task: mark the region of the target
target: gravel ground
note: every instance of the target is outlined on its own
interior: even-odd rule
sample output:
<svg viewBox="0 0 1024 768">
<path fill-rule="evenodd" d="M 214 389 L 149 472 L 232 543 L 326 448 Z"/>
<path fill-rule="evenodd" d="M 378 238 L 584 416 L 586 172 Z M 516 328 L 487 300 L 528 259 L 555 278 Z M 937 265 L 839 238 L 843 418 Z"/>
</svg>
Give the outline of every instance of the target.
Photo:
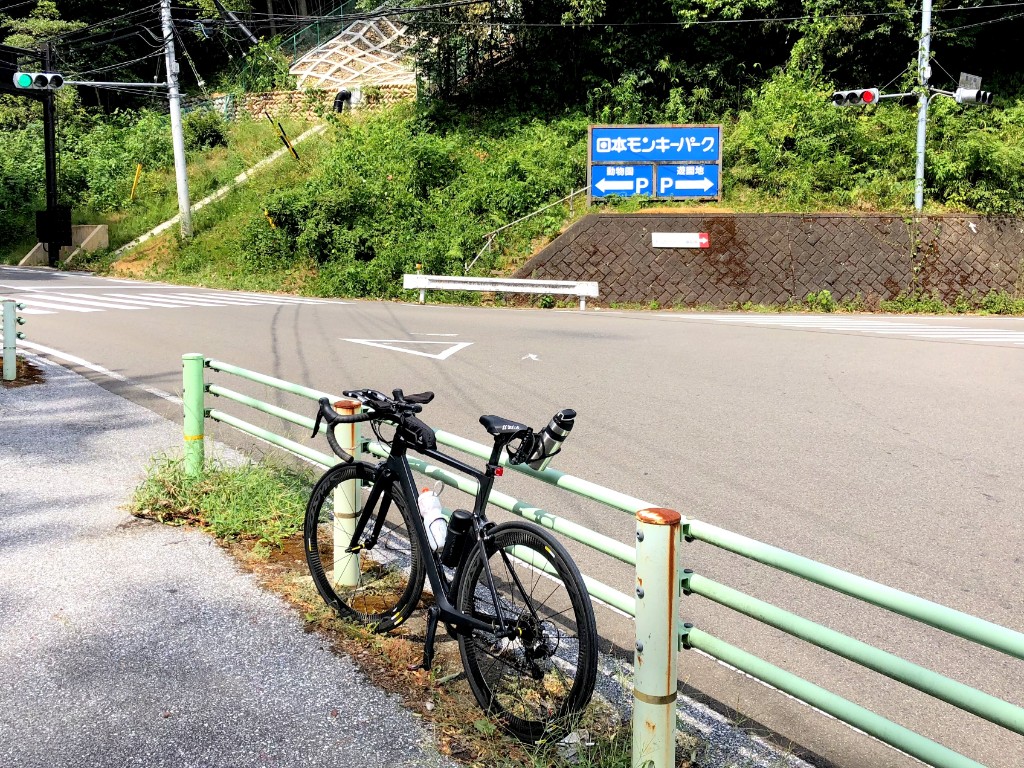
<svg viewBox="0 0 1024 768">
<path fill-rule="evenodd" d="M 391 696 L 370 685 L 348 659 L 334 655 L 280 599 L 264 591 L 203 533 L 135 520 L 123 508 L 152 454 L 181 446 L 180 428 L 62 368 L 46 364 L 46 383 L 0 391 L 0 765 L 24 768 L 39 766 L 232 766 L 427 766 L 451 764 L 437 754 L 429 731 Z"/>
</svg>

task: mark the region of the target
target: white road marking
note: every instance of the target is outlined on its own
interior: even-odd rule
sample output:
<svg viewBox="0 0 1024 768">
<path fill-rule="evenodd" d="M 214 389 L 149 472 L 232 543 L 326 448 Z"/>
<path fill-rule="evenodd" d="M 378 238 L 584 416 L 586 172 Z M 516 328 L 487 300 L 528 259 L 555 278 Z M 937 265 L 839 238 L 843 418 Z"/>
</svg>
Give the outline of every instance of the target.
<svg viewBox="0 0 1024 768">
<path fill-rule="evenodd" d="M 838 332 L 851 332 L 889 336 L 900 336 L 925 340 L 959 341 L 1024 346 L 1024 331 L 995 328 L 978 328 L 969 326 L 926 324 L 920 322 L 883 319 L 866 319 L 858 317 L 820 317 L 699 314 L 688 313 L 684 314 L 660 314 L 659 317 L 672 318 L 680 320 L 701 321 L 786 328 L 792 330 L 812 330 Z"/>
<path fill-rule="evenodd" d="M 520 359 L 523 360 L 527 360 L 538 361 L 541 359 L 535 354 L 530 353 Z"/>
<path fill-rule="evenodd" d="M 57 358 L 88 369 L 101 374 L 113 380 L 131 385 L 153 395 L 178 405 L 182 404 L 181 398 L 162 390 L 144 385 L 136 384 L 126 377 L 103 367 L 80 358 L 42 345 L 22 340 L 19 345 L 48 356 Z"/>
<path fill-rule="evenodd" d="M 454 337 L 459 334 L 453 333 L 412 333 L 409 335 L 417 336 L 440 337 Z"/>
<path fill-rule="evenodd" d="M 461 350 L 471 345 L 474 342 L 458 342 L 454 343 L 446 342 L 398 340 L 371 340 L 365 339 L 343 338 L 343 340 L 359 344 L 417 355 L 439 360 L 444 360 Z M 435 354 L 393 345 L 446 345 L 447 349 Z"/>
<path fill-rule="evenodd" d="M 99 312 L 104 311 L 101 309 L 78 306 L 65 303 L 57 303 L 49 301 L 43 301 L 28 297 L 18 297 L 17 301 L 26 305 L 26 307 L 37 307 L 59 311 L 90 312 Z"/>
</svg>

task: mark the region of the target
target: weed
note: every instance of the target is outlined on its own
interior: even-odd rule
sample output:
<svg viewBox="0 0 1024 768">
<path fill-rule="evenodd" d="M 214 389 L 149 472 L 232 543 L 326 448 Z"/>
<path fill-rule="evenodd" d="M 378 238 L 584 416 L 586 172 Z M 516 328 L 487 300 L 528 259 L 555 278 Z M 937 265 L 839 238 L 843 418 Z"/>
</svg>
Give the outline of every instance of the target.
<svg viewBox="0 0 1024 768">
<path fill-rule="evenodd" d="M 830 291 L 825 288 L 817 292 L 809 292 L 805 300 L 806 308 L 813 312 L 818 312 L 831 313 L 837 308 L 837 304 L 833 298 Z"/>
</svg>

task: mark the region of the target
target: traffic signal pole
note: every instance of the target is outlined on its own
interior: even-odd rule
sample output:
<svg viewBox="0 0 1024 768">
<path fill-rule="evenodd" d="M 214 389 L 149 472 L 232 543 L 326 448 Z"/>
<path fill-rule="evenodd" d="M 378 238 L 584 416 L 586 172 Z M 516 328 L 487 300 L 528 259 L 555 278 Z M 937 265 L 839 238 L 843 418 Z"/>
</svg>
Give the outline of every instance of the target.
<svg viewBox="0 0 1024 768">
<path fill-rule="evenodd" d="M 928 105 L 930 96 L 929 90 L 930 66 L 930 33 L 932 6 L 931 0 L 923 0 L 922 9 L 922 34 L 919 51 L 919 73 L 921 90 L 918 96 L 919 102 L 917 132 L 917 157 L 915 179 L 915 210 L 919 213 L 923 211 L 925 156 Z"/>
<path fill-rule="evenodd" d="M 167 75 L 174 160 L 180 220 L 180 229 L 182 238 L 187 239 L 192 236 L 191 208 L 186 165 L 178 82 L 178 67 L 175 54 L 170 6 L 170 0 L 161 0 L 161 14 Z"/>
<path fill-rule="evenodd" d="M 44 132 L 45 188 L 46 209 L 50 213 L 54 212 L 58 204 L 57 161 L 55 91 L 47 90 L 42 93 L 42 101 L 44 113 L 43 126 Z M 48 266 L 56 268 L 59 264 L 59 259 L 62 243 L 49 242 L 45 244 L 47 254 Z M 44 65 L 47 71 L 51 70 L 52 47 L 48 43 L 45 52 Z M 52 233 L 56 233 L 56 228 L 51 226 L 47 229 Z"/>
</svg>

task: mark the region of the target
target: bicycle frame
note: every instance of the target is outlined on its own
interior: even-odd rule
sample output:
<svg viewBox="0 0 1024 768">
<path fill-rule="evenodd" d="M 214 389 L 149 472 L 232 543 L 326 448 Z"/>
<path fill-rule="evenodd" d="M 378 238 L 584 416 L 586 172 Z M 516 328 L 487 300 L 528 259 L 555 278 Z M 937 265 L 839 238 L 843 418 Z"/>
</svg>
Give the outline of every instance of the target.
<svg viewBox="0 0 1024 768">
<path fill-rule="evenodd" d="M 477 619 L 455 608 L 449 595 L 449 588 L 439 569 L 435 558 L 431 556 L 426 529 L 418 510 L 414 507 L 414 513 L 410 515 L 417 537 L 420 542 L 426 573 L 438 610 L 438 620 L 465 629 L 476 629 L 508 637 L 515 631 L 508 628 L 500 611 L 497 616 L 498 626 Z M 453 585 L 458 584 L 458 574 L 466 561 L 483 547 L 483 541 L 481 537 L 482 521 L 486 520 L 486 508 L 501 453 L 505 445 L 497 441 L 483 472 L 455 458 L 434 449 L 423 449 L 415 452 L 446 465 L 477 480 L 479 487 L 473 507 L 474 527 L 473 548 L 466 551 L 457 567 Z M 408 445 L 396 434 L 389 456 L 384 462 L 384 467 L 394 473 L 398 480 L 404 497 L 413 505 L 418 494 L 411 468 L 406 458 Z M 498 601 L 486 555 L 483 562 L 489 588 L 496 605 Z M 361 535 L 361 530 L 357 529 L 356 536 Z"/>
</svg>

